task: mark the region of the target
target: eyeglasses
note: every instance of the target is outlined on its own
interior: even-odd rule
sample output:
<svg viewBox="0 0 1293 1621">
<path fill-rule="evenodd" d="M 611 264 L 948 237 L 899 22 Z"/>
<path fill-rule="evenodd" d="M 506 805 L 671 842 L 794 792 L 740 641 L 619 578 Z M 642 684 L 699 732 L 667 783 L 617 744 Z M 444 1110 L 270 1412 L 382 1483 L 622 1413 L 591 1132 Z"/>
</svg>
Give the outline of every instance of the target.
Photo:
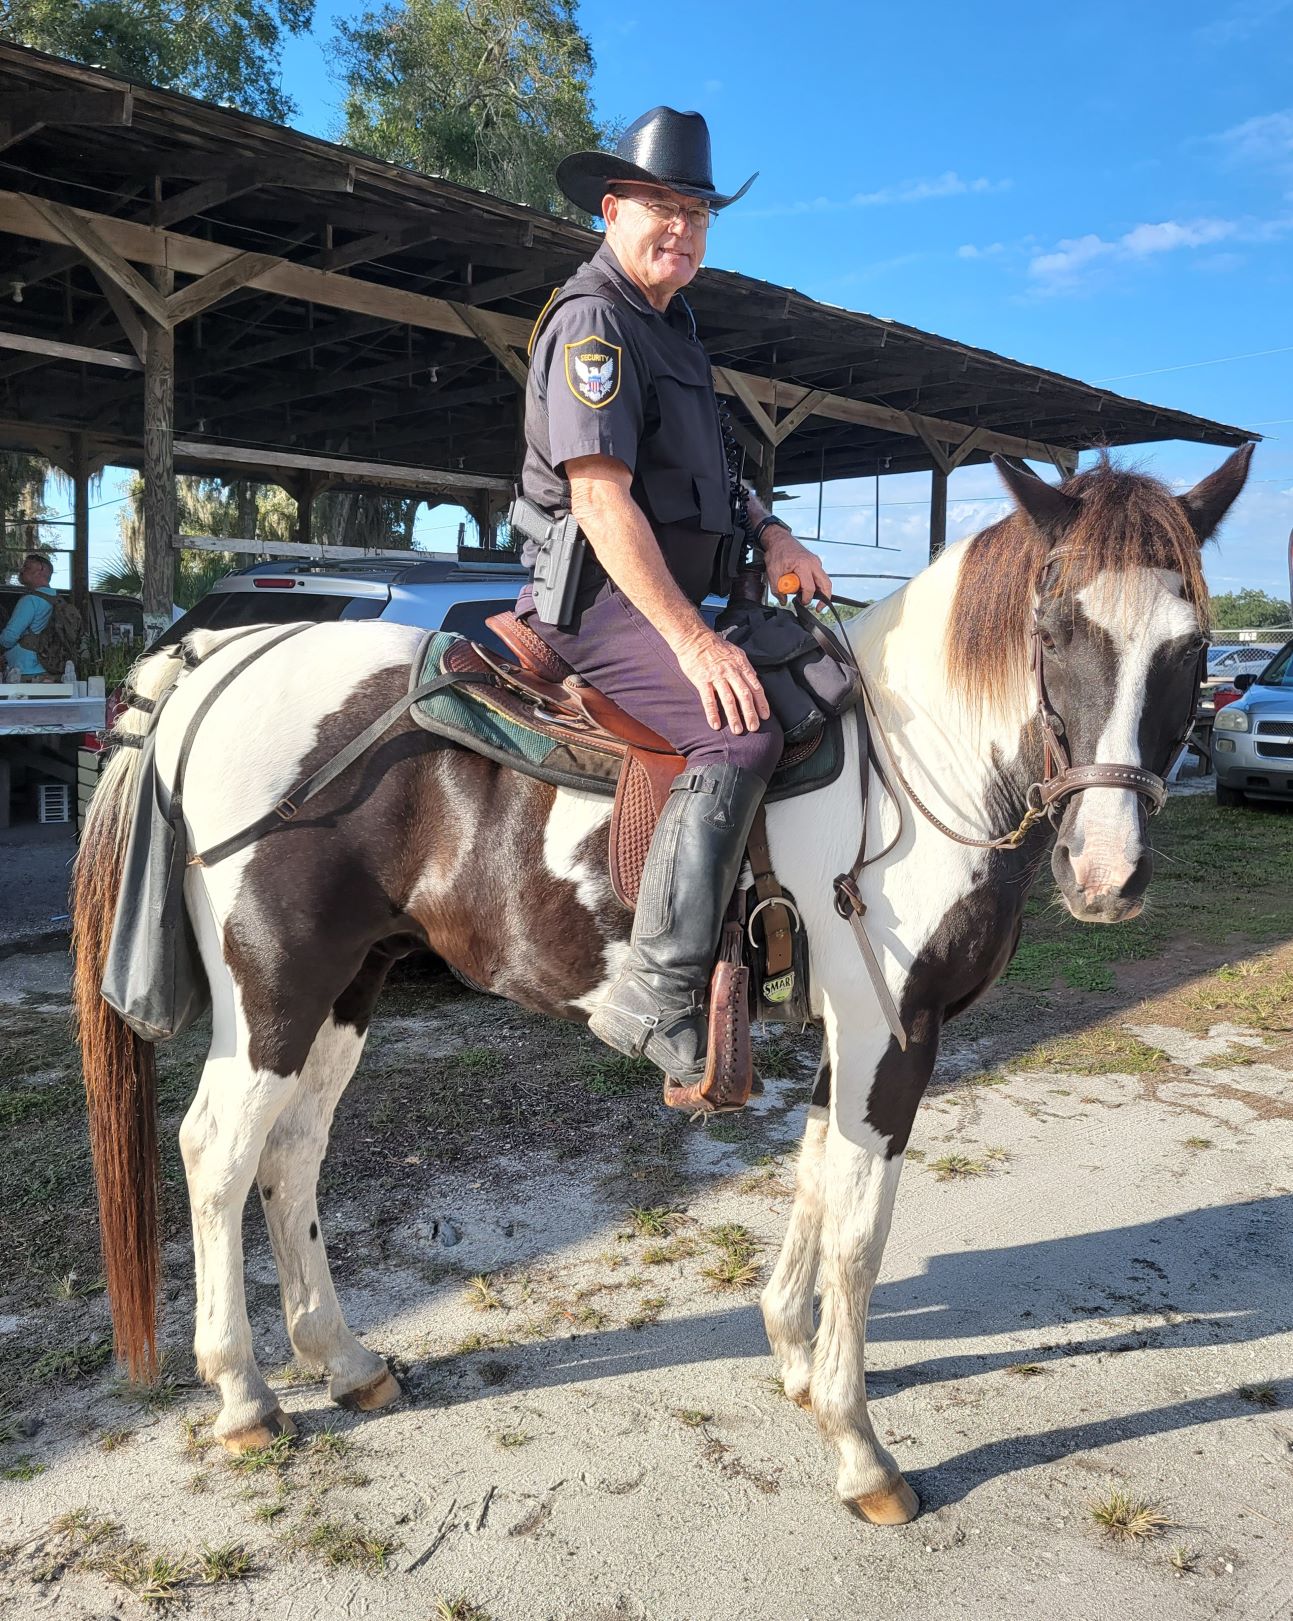
<svg viewBox="0 0 1293 1621">
<path fill-rule="evenodd" d="M 701 203 L 680 203 L 644 197 L 629 193 L 615 191 L 611 194 L 623 200 L 631 201 L 644 209 L 655 219 L 663 223 L 671 224 L 681 218 L 694 231 L 707 230 L 717 217 L 717 211 Z"/>
</svg>

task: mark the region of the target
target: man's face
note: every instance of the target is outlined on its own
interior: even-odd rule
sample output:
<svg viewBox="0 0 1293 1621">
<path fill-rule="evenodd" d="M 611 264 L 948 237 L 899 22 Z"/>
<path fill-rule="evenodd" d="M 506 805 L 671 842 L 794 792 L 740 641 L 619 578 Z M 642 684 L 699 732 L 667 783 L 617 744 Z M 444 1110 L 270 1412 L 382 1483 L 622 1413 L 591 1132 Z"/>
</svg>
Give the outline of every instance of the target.
<svg viewBox="0 0 1293 1621">
<path fill-rule="evenodd" d="M 31 559 L 25 560 L 19 572 L 19 582 L 26 588 L 47 588 L 53 575 L 48 565 Z"/>
<path fill-rule="evenodd" d="M 700 200 L 682 196 L 663 187 L 623 184 L 602 200 L 607 239 L 621 266 L 646 293 L 655 307 L 663 308 L 674 294 L 691 282 L 703 262 L 707 240 L 708 211 Z M 668 207 L 674 210 L 672 217 L 660 217 Z"/>
</svg>

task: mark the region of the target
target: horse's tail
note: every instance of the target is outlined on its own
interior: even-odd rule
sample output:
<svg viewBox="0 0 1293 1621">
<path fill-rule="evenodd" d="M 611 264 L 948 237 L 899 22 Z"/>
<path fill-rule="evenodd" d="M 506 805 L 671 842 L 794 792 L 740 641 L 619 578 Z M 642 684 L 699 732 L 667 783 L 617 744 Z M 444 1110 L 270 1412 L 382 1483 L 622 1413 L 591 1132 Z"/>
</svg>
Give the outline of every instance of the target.
<svg viewBox="0 0 1293 1621">
<path fill-rule="evenodd" d="M 159 1275 L 158 1165 L 155 1056 L 152 1044 L 142 1040 L 101 996 L 100 989 L 121 887 L 126 848 L 139 785 L 141 750 L 124 745 L 113 752 L 93 795 L 73 874 L 71 907 L 75 1005 L 82 1055 L 90 1135 L 100 1211 L 101 1244 L 117 1352 L 136 1380 L 154 1376 L 157 1366 L 157 1295 Z M 145 656 L 127 679 L 135 694 L 151 703 L 148 710 L 131 707 L 116 723 L 117 734 L 142 738 L 153 725 L 152 706 L 177 682 L 185 666 L 171 651 Z"/>
</svg>

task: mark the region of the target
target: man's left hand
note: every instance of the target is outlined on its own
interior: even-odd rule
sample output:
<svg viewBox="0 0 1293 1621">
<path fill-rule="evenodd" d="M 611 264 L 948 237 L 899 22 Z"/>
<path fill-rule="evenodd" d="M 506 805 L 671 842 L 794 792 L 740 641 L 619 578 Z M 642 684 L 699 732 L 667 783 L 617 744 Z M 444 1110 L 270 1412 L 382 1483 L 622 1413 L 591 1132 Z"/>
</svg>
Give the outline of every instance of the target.
<svg viewBox="0 0 1293 1621">
<path fill-rule="evenodd" d="M 805 605 L 817 598 L 830 599 L 833 589 L 832 583 L 819 557 L 805 546 L 788 530 L 770 525 L 765 531 L 763 541 L 767 577 L 774 591 L 781 576 L 788 573 L 796 575 L 800 582 L 799 598 Z"/>
</svg>

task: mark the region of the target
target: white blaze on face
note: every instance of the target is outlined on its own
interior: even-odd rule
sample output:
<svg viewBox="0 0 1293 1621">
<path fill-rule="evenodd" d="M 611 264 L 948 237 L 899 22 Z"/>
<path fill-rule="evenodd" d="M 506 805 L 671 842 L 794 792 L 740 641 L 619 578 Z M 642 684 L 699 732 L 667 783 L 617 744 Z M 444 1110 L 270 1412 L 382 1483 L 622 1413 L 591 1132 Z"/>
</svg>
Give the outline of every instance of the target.
<svg viewBox="0 0 1293 1621">
<path fill-rule="evenodd" d="M 1181 576 L 1166 569 L 1102 572 L 1076 597 L 1087 619 L 1107 633 L 1116 661 L 1114 690 L 1109 694 L 1110 710 L 1092 760 L 1075 760 L 1074 765 L 1109 764 L 1141 765 L 1140 732 L 1149 675 L 1155 656 L 1164 645 L 1196 631 L 1196 611 L 1181 595 Z M 1118 890 L 1130 880 L 1143 853 L 1137 793 L 1097 787 L 1080 794 L 1073 824 L 1073 872 L 1079 886 L 1091 896 Z"/>
</svg>

